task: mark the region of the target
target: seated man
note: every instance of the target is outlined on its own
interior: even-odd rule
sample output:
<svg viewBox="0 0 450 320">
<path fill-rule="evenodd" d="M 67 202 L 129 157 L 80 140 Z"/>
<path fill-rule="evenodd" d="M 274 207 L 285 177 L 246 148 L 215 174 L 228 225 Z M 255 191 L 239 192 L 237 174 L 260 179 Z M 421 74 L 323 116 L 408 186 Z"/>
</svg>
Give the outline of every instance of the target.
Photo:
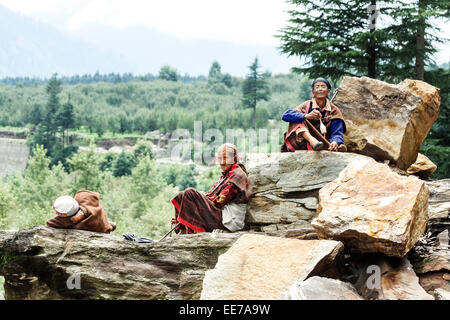
<svg viewBox="0 0 450 320">
<path fill-rule="evenodd" d="M 46 222 L 47 226 L 55 228 L 76 229 L 104 233 L 109 233 L 115 230 L 116 226 L 114 223 L 108 221 L 105 211 L 99 202 L 100 197 L 99 193 L 86 190 L 82 190 L 77 192 L 74 198 L 67 196 L 62 196 L 56 199 L 53 205 L 53 209 L 57 216 L 51 219 Z"/>
<path fill-rule="evenodd" d="M 250 183 L 244 166 L 239 163 L 239 158 L 236 147 L 231 144 L 224 144 L 219 149 L 216 155 L 216 159 L 222 170 L 222 174 L 218 182 L 205 194 L 198 191 L 192 188 L 189 188 L 181 192 L 171 200 L 175 210 L 175 216 L 171 221 L 173 225 L 178 224 L 175 230 L 178 233 L 193 233 L 210 232 L 216 229 L 232 231 L 243 229 L 246 210 L 246 204 L 249 200 L 252 194 L 252 187 Z"/>
<path fill-rule="evenodd" d="M 345 152 L 347 150 L 344 141 L 343 134 L 346 130 L 344 119 L 340 111 L 328 98 L 331 88 L 330 82 L 323 78 L 318 78 L 312 82 L 312 89 L 313 99 L 303 103 L 293 110 L 287 110 L 282 117 L 283 121 L 289 122 L 288 130 L 284 136 L 284 142 L 281 148 L 280 152 L 293 152 L 296 150 L 321 150 L 325 148 L 325 144 L 321 140 L 318 134 L 325 134 L 325 138 L 330 142 L 329 151 L 341 151 Z"/>
</svg>

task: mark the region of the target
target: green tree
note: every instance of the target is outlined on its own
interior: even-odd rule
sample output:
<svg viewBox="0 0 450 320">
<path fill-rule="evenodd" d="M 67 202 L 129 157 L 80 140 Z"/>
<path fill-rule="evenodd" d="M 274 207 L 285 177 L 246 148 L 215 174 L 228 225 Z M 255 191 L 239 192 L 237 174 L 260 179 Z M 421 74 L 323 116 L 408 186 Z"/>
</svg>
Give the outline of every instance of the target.
<svg viewBox="0 0 450 320">
<path fill-rule="evenodd" d="M 179 76 L 176 70 L 167 65 L 163 65 L 165 66 L 162 66 L 159 72 L 158 78 L 163 80 L 172 81 L 178 81 L 179 77 Z"/>
<path fill-rule="evenodd" d="M 36 103 L 36 104 L 33 105 L 31 112 L 29 115 L 28 122 L 34 125 L 38 125 L 42 122 L 43 118 L 42 109 L 41 105 Z"/>
<path fill-rule="evenodd" d="M 260 72 L 258 70 L 260 67 L 257 56 L 249 67 L 250 71 L 247 75 L 242 85 L 242 102 L 245 107 L 253 109 L 252 120 L 252 124 L 253 128 L 256 128 L 256 105 L 259 100 L 268 100 L 270 96 L 269 88 L 267 82 L 267 75 Z"/>
<path fill-rule="evenodd" d="M 48 101 L 46 107 L 46 113 L 44 119 L 44 125 L 46 129 L 47 134 L 54 136 L 58 130 L 58 126 L 59 124 L 57 120 L 57 116 L 60 111 L 61 106 L 59 98 L 59 94 L 61 93 L 62 89 L 62 85 L 61 81 L 56 78 L 57 74 L 54 74 L 52 78 L 48 83 L 46 87 L 46 91 L 48 95 Z"/>
<path fill-rule="evenodd" d="M 208 77 L 208 79 L 212 78 L 216 78 L 221 75 L 221 66 L 218 61 L 213 61 L 213 62 L 209 70 Z"/>
<path fill-rule="evenodd" d="M 142 159 L 148 156 L 149 158 L 153 160 L 155 156 L 154 155 L 153 150 L 152 143 L 142 139 L 141 139 L 139 140 L 138 140 L 134 148 L 133 153 L 133 157 L 135 158 L 134 162 L 137 163 Z"/>
<path fill-rule="evenodd" d="M 291 56 L 297 56 L 304 60 L 302 67 L 292 68 L 296 72 L 302 72 L 313 78 L 321 76 L 329 77 L 335 82 L 345 75 L 358 76 L 366 76 L 385 80 L 411 77 L 412 69 L 408 67 L 415 61 L 423 66 L 434 51 L 432 41 L 439 40 L 431 34 L 438 29 L 426 21 L 432 17 L 448 16 L 448 1 L 435 1 L 441 5 L 425 5 L 423 0 L 408 1 L 350 0 L 343 1 L 333 0 L 287 0 L 297 8 L 289 11 L 290 17 L 288 26 L 281 30 L 281 34 L 277 35 L 281 40 L 281 51 Z M 387 19 L 384 24 L 376 23 L 379 14 Z M 413 76 L 420 77 L 419 73 Z"/>
<path fill-rule="evenodd" d="M 101 173 L 99 166 L 99 160 L 96 155 L 94 150 L 96 146 L 92 143 L 91 143 L 88 151 L 80 151 L 74 154 L 72 158 L 67 161 L 69 165 L 74 178 L 73 183 L 71 187 L 74 194 L 78 190 L 91 190 L 99 192 L 102 192 Z"/>
<path fill-rule="evenodd" d="M 450 116 L 450 69 L 447 65 L 447 68 L 439 67 L 434 67 L 430 70 L 426 70 L 424 76 L 427 82 L 439 88 L 440 88 L 441 101 L 439 115 L 437 119 L 431 128 L 424 143 L 421 147 L 420 152 L 427 156 L 436 164 L 438 168 L 432 176 L 433 179 L 441 179 L 450 177 L 450 163 L 448 160 L 450 157 L 450 128 L 448 125 L 448 120 Z"/>
<path fill-rule="evenodd" d="M 403 74 L 403 78 L 409 77 L 416 79 L 424 80 L 425 70 L 425 66 L 429 65 L 433 61 L 432 56 L 437 50 L 434 44 L 448 41 L 448 38 L 443 38 L 435 34 L 441 30 L 436 23 L 436 19 L 448 21 L 450 14 L 450 2 L 445 0 L 416 0 L 412 1 L 396 1 L 394 6 L 389 10 L 389 14 L 393 19 L 394 23 L 385 28 L 385 32 L 389 34 L 392 41 L 390 48 L 399 48 L 391 51 L 389 67 L 393 69 L 392 73 Z M 406 68 L 406 75 L 404 70 Z"/>
<path fill-rule="evenodd" d="M 116 157 L 116 158 L 113 163 L 112 168 L 113 175 L 116 177 L 120 177 L 126 175 L 130 175 L 132 171 L 132 170 L 136 165 L 136 163 L 132 155 L 129 154 L 123 151 Z"/>
<path fill-rule="evenodd" d="M 12 196 L 11 191 L 8 185 L 0 182 L 0 230 L 6 229 L 8 226 L 8 216 L 13 212 L 15 212 L 14 198 Z"/>
<path fill-rule="evenodd" d="M 56 117 L 57 122 L 60 127 L 61 125 L 61 128 L 63 144 L 65 146 L 70 143 L 68 141 L 69 136 L 68 131 L 70 128 L 74 128 L 76 127 L 75 122 L 74 107 L 70 101 L 70 97 L 69 95 L 69 100 L 61 107 Z"/>
</svg>

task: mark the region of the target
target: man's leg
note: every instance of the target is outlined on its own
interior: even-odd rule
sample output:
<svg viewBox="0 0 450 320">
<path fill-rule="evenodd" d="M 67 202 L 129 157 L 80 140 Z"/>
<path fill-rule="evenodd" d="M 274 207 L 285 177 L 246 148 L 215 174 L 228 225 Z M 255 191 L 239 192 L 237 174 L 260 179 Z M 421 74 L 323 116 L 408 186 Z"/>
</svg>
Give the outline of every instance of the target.
<svg viewBox="0 0 450 320">
<path fill-rule="evenodd" d="M 304 139 L 308 142 L 310 146 L 312 146 L 314 150 L 322 150 L 322 149 L 324 146 L 323 142 L 318 141 L 318 140 L 309 133 L 309 131 L 303 131 L 300 133 Z"/>
</svg>

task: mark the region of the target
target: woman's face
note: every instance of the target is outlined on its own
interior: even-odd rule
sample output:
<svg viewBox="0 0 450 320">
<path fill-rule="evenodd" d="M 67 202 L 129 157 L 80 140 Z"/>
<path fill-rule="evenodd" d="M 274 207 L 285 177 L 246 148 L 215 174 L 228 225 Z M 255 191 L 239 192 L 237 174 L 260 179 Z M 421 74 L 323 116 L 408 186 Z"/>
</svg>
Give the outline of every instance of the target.
<svg viewBox="0 0 450 320">
<path fill-rule="evenodd" d="M 233 166 L 234 162 L 234 160 L 233 158 L 229 153 L 227 157 L 227 153 L 225 149 L 220 149 L 217 153 L 216 157 L 216 161 L 220 166 L 223 172 L 227 171 L 228 170 Z"/>
<path fill-rule="evenodd" d="M 330 91 L 327 86 L 326 83 L 322 82 L 316 82 L 313 87 L 312 93 L 313 93 L 314 98 L 327 98 L 330 92 Z"/>
</svg>

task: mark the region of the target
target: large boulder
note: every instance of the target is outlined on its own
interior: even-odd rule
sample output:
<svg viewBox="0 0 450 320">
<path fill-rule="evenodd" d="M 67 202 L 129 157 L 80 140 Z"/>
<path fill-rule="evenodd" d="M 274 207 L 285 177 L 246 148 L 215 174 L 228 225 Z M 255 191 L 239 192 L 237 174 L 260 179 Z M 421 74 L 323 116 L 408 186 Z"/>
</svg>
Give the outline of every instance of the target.
<svg viewBox="0 0 450 320">
<path fill-rule="evenodd" d="M 353 161 L 340 173 L 339 177 L 322 188 L 319 193 L 318 217 L 311 224 L 316 229 L 320 239 L 331 239 L 342 241 L 348 249 L 354 252 L 366 253 L 371 252 L 379 252 L 389 256 L 404 257 L 425 231 L 428 211 L 428 189 L 423 181 L 413 176 L 401 176 L 394 172 L 385 164 L 379 163 L 369 158 L 365 158 L 358 161 Z"/>
<path fill-rule="evenodd" d="M 249 175 L 249 179 L 252 184 L 254 195 L 248 205 L 246 220 L 246 225 L 255 226 L 262 226 L 273 225 L 268 228 L 278 230 L 288 224 L 296 224 L 307 227 L 313 219 L 317 216 L 316 211 L 318 204 L 318 193 L 321 188 L 338 177 L 340 172 L 347 167 L 350 162 L 368 158 L 362 155 L 347 153 L 341 153 L 326 151 L 317 152 L 313 151 L 298 151 L 293 153 L 247 154 L 246 164 Z"/>
<path fill-rule="evenodd" d="M 411 80 L 407 79 L 397 85 L 391 84 L 366 77 L 344 77 L 340 85 L 339 92 L 333 102 L 340 108 L 347 123 L 347 131 L 344 138 L 349 151 L 364 154 L 379 160 L 389 160 L 397 165 L 401 169 L 405 170 L 415 162 L 420 148 L 431 126 L 438 116 L 440 104 L 440 93 L 439 89 L 419 80 Z"/>
<path fill-rule="evenodd" d="M 5 299 L 185 299 L 198 299 L 202 288 L 202 283 L 205 271 L 215 266 L 218 256 L 227 250 L 241 234 L 235 233 L 208 233 L 178 236 L 166 239 L 158 243 L 140 244 L 122 239 L 116 236 L 77 230 L 65 230 L 41 227 L 16 231 L 0 231 L 0 275 L 5 276 Z"/>
<path fill-rule="evenodd" d="M 338 269 L 339 258 L 344 246 L 340 242 L 329 240 L 307 240 L 285 239 L 262 235 L 246 234 L 239 238 L 227 252 L 221 255 L 215 268 L 206 272 L 203 284 L 201 299 L 208 300 L 214 299 L 223 300 L 260 300 L 287 299 L 289 292 L 289 288 L 297 281 L 302 281 L 314 275 L 322 275 Z"/>
</svg>

